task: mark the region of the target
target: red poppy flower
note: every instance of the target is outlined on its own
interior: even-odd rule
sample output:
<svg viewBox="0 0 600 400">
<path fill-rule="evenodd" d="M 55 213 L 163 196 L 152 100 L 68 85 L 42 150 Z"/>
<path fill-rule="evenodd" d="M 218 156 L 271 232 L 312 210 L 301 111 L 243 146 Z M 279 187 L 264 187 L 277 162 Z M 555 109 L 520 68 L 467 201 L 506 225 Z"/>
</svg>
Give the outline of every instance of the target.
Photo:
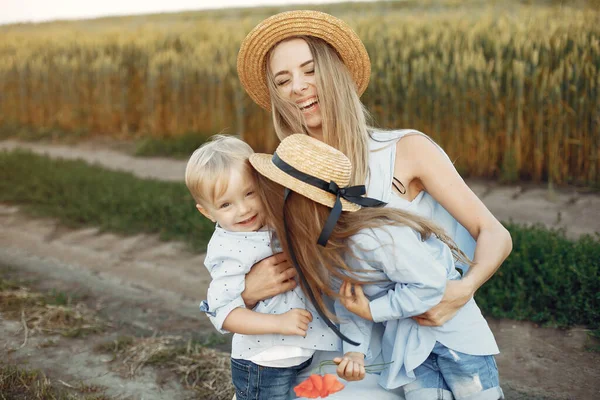
<svg viewBox="0 0 600 400">
<path fill-rule="evenodd" d="M 335 375 L 331 374 L 327 374 L 324 376 L 314 374 L 309 376 L 306 380 L 294 387 L 294 391 L 298 397 L 313 398 L 324 398 L 343 389 L 344 385 L 339 381 Z"/>
</svg>

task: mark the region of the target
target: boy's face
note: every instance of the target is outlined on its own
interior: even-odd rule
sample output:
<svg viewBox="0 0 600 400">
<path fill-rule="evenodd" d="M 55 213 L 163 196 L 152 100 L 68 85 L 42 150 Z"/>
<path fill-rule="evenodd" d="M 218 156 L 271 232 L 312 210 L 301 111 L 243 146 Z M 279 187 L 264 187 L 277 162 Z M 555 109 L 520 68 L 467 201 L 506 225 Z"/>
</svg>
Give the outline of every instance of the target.
<svg viewBox="0 0 600 400">
<path fill-rule="evenodd" d="M 224 177 L 226 188 L 225 192 L 216 198 L 213 204 L 196 205 L 199 211 L 208 218 L 214 222 L 218 223 L 220 227 L 226 230 L 236 232 L 249 232 L 259 230 L 264 224 L 264 218 L 263 205 L 258 194 L 255 189 L 256 183 L 253 175 L 246 168 L 240 167 L 232 169 L 228 177 Z"/>
</svg>

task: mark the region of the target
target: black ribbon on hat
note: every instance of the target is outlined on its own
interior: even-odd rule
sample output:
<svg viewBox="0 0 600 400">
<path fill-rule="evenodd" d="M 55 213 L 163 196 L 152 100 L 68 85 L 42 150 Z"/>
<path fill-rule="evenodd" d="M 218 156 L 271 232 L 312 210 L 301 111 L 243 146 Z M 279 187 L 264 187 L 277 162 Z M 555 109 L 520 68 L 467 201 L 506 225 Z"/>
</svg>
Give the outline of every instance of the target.
<svg viewBox="0 0 600 400">
<path fill-rule="evenodd" d="M 284 161 L 275 153 L 272 158 L 274 165 L 287 174 L 303 182 L 337 196 L 334 205 L 318 239 L 317 243 L 322 246 L 326 246 L 328 240 L 342 212 L 342 208 L 341 197 L 349 202 L 365 207 L 381 207 L 386 205 L 386 203 L 372 198 L 362 196 L 367 193 L 364 185 L 341 188 L 333 181 L 327 182 L 321 179 L 307 174 L 298 170 Z"/>
<path fill-rule="evenodd" d="M 364 207 L 380 207 L 386 205 L 386 203 L 372 198 L 362 197 L 366 192 L 365 185 L 341 188 L 333 181 L 327 183 L 326 181 L 299 171 L 281 159 L 275 153 L 272 158 L 274 165 L 287 174 L 301 181 L 309 184 L 332 194 L 336 195 L 336 200 L 331 212 L 320 235 L 317 243 L 322 246 L 325 246 L 341 214 L 342 210 L 341 198 Z M 316 301 L 316 299 L 297 260 L 292 244 L 289 232 L 285 210 L 285 204 L 291 192 L 290 188 L 285 188 L 283 217 L 285 234 L 289 253 L 293 264 L 307 293 L 317 312 L 331 330 L 342 340 L 354 346 L 358 346 L 361 344 L 346 337 L 329 318 L 325 314 Z"/>
</svg>

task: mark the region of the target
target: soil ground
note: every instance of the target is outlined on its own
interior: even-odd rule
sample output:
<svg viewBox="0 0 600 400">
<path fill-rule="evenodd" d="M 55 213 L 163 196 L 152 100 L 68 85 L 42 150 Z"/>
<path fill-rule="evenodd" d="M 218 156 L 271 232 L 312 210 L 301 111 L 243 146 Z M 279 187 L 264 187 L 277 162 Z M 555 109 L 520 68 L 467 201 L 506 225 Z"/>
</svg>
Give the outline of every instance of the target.
<svg viewBox="0 0 600 400">
<path fill-rule="evenodd" d="M 107 395 L 120 399 L 183 399 L 195 396 L 172 373 L 160 368 L 143 367 L 134 377 L 125 376 L 110 355 L 94 352 L 95 345 L 125 334 L 140 337 L 174 335 L 206 342 L 211 346 L 227 351 L 230 344 L 217 336 L 206 318 L 197 311 L 197 304 L 205 295 L 209 277 L 202 264 L 203 255 L 190 253 L 181 242 L 160 242 L 155 236 L 141 235 L 124 237 L 91 229 L 68 229 L 50 219 L 33 219 L 24 215 L 14 206 L 0 205 L 0 270 L 3 277 L 23 281 L 36 290 L 58 290 L 78 296 L 110 322 L 110 328 L 103 333 L 80 338 L 70 338 L 33 335 L 22 348 L 24 333 L 19 322 L 0 319 L 0 357 L 6 362 L 44 370 L 51 379 L 73 385 L 79 381 L 104 387 Z M 506 320 L 489 320 L 502 352 L 497 358 L 503 387 L 508 399 L 600 399 L 600 353 L 587 350 L 592 343 L 585 328 L 563 330 L 539 327 L 531 323 Z M 471 187 L 500 219 L 565 228 L 570 236 L 600 231 L 600 196 L 569 188 L 549 194 L 546 189 L 530 185 L 503 187 L 494 183 L 468 181 Z M 111 168 L 130 171 L 139 176 L 181 181 L 185 162 L 164 159 L 141 159 L 132 157 L 121 151 L 91 143 L 80 144 L 75 147 L 6 141 L 0 143 L 0 148 L 26 147 L 55 157 L 80 158 Z"/>
</svg>

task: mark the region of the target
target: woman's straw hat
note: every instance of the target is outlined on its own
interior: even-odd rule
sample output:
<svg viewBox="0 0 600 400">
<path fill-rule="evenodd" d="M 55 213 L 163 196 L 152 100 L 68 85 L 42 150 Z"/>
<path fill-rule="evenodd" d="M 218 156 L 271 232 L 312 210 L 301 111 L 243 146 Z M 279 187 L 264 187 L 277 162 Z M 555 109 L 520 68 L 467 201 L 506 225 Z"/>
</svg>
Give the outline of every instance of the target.
<svg viewBox="0 0 600 400">
<path fill-rule="evenodd" d="M 278 146 L 275 153 L 278 158 L 290 166 L 304 174 L 320 179 L 326 183 L 335 182 L 339 188 L 346 188 L 350 182 L 352 170 L 351 162 L 343 153 L 319 140 L 304 134 L 295 134 L 285 138 Z M 292 176 L 284 171 L 273 162 L 275 155 L 265 154 L 252 154 L 249 160 L 253 167 L 262 175 L 277 183 L 318 203 L 332 208 L 336 201 L 336 195 L 314 186 Z M 358 211 L 361 206 L 341 198 L 342 211 Z"/>
<path fill-rule="evenodd" d="M 267 81 L 266 56 L 269 50 L 284 39 L 297 36 L 312 36 L 322 39 L 335 49 L 350 72 L 357 87 L 359 96 L 366 90 L 370 77 L 371 68 L 369 56 L 363 44 L 357 35 L 344 21 L 325 13 L 308 10 L 299 10 L 280 13 L 266 19 L 256 26 L 246 37 L 242 43 L 237 61 L 238 74 L 242 85 L 253 100 L 264 109 L 270 111 L 271 104 Z"/>
</svg>

